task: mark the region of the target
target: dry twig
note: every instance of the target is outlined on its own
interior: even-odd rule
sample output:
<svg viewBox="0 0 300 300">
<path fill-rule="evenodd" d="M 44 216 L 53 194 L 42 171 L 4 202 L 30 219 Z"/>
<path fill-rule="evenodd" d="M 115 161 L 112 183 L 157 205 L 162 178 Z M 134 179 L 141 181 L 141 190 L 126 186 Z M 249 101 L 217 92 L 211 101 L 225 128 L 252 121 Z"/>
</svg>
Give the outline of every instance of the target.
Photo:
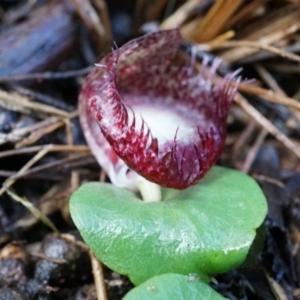
<svg viewBox="0 0 300 300">
<path fill-rule="evenodd" d="M 43 104 L 32 101 L 27 97 L 16 93 L 9 93 L 0 89 L 0 106 L 10 110 L 17 111 L 22 113 L 31 115 L 32 114 L 37 114 L 42 116 L 46 116 L 50 115 L 55 116 L 61 118 L 72 118 L 72 114 L 66 112 L 48 105 Z"/>
<path fill-rule="evenodd" d="M 90 258 L 92 266 L 93 273 L 94 279 L 97 295 L 97 299 L 100 300 L 107 300 L 106 287 L 105 288 L 104 275 L 103 266 L 101 262 L 97 259 L 91 251 L 89 251 Z"/>
<path fill-rule="evenodd" d="M 48 145 L 36 146 L 35 146 L 24 148 L 9 150 L 0 152 L 0 158 L 27 153 L 37 152 L 42 150 L 47 147 L 49 153 L 50 152 L 89 152 L 90 154 L 90 148 L 87 146 L 75 145 L 77 146 L 71 145 L 66 145 L 46 144 Z"/>
<path fill-rule="evenodd" d="M 5 181 L 1 189 L 0 190 L 0 196 L 12 186 L 16 180 L 17 176 L 19 176 L 26 172 L 27 170 L 44 156 L 46 155 L 51 147 L 51 145 L 47 145 L 49 146 L 45 146 L 31 159 L 19 170 L 15 176 L 12 176 Z"/>
<path fill-rule="evenodd" d="M 109 52 L 112 44 L 112 37 L 109 19 L 109 15 L 106 6 L 105 2 L 101 0 L 94 1 L 97 9 L 99 9 L 99 14 L 93 6 L 90 0 L 72 0 L 75 7 L 82 20 L 91 32 L 94 38 L 95 43 L 99 53 L 103 54 L 104 53 Z"/>
<path fill-rule="evenodd" d="M 266 118 L 247 101 L 242 95 L 238 93 L 238 94 L 235 95 L 234 100 L 240 107 L 244 109 L 246 113 L 250 115 L 258 124 L 264 128 L 272 135 L 277 139 L 286 147 L 292 151 L 294 153 L 300 158 L 300 147 L 297 145 L 290 139 L 278 129 Z"/>
<path fill-rule="evenodd" d="M 18 81 L 31 80 L 35 79 L 36 80 L 57 80 L 66 79 L 72 77 L 81 76 L 85 75 L 90 72 L 93 67 L 94 66 L 90 66 L 83 69 L 71 71 L 57 72 L 51 72 L 35 73 L 23 74 L 13 75 L 2 77 L 0 77 L 0 82 L 7 82 Z"/>
<path fill-rule="evenodd" d="M 6 192 L 11 198 L 20 203 L 28 209 L 36 218 L 40 220 L 47 226 L 53 230 L 54 232 L 59 234 L 59 231 L 50 219 L 45 215 L 30 202 L 26 199 L 24 199 L 20 197 L 16 194 L 12 192 L 12 191 L 8 189 Z"/>
<path fill-rule="evenodd" d="M 243 2 L 243 0 L 217 0 L 206 15 L 203 20 L 199 19 L 199 25 L 191 33 L 191 35 L 186 37 L 189 41 L 190 40 L 194 41 L 198 43 L 210 41 L 219 35 L 224 29 L 228 21 L 238 8 Z"/>
</svg>

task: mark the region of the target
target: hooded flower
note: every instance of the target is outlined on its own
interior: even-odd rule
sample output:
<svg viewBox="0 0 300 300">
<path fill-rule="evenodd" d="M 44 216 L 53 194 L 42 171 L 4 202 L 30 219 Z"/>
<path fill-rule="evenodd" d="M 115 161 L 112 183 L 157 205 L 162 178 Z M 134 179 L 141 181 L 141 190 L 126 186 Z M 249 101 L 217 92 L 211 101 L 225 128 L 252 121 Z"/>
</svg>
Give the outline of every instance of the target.
<svg viewBox="0 0 300 300">
<path fill-rule="evenodd" d="M 131 41 L 103 58 L 87 77 L 82 88 L 79 100 L 80 118 L 84 133 L 93 153 L 114 184 L 118 186 L 124 186 L 134 189 L 139 175 L 164 187 L 183 189 L 197 183 L 218 159 L 223 149 L 226 135 L 226 121 L 232 99 L 237 87 L 230 84 L 235 74 L 229 75 L 216 85 L 213 81 L 219 62 L 215 60 L 210 68 L 205 62 L 199 73 L 195 71 L 188 58 L 176 56 L 182 39 L 178 29 L 155 32 Z"/>
</svg>

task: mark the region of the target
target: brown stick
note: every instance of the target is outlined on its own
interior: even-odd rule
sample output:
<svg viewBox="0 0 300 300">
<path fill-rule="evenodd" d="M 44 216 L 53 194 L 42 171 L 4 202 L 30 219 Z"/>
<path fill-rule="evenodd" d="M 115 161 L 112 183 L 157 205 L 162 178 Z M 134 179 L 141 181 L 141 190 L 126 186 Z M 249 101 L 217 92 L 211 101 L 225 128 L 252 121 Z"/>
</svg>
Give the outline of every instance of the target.
<svg viewBox="0 0 300 300">
<path fill-rule="evenodd" d="M 300 147 L 298 146 L 278 129 L 266 118 L 247 101 L 241 94 L 237 93 L 234 98 L 234 101 L 248 114 L 259 124 L 264 128 L 279 141 L 286 147 L 292 151 L 294 153 L 300 158 Z"/>
<path fill-rule="evenodd" d="M 237 9 L 242 4 L 243 0 L 217 0 L 211 8 L 207 14 L 201 22 L 200 25 L 195 28 L 191 35 L 192 40 L 198 42 L 203 42 L 208 41 L 214 38 L 219 34 L 220 34 L 226 25 L 227 22 Z M 213 20 L 218 20 L 218 22 L 213 22 Z M 210 24 L 214 24 L 213 26 Z"/>
<path fill-rule="evenodd" d="M 77 12 L 82 20 L 85 24 L 87 28 L 91 31 L 93 38 L 99 54 L 105 54 L 109 51 L 111 47 L 112 39 L 109 19 L 108 14 L 105 3 L 102 1 L 97 1 L 97 8 L 102 11 L 98 13 L 95 9 L 90 1 L 86 0 L 71 0 L 76 8 Z M 101 19 L 99 14 L 102 14 Z"/>
<path fill-rule="evenodd" d="M 94 255 L 90 250 L 89 253 L 92 267 L 95 285 L 96 289 L 97 297 L 98 300 L 107 300 L 106 290 L 105 286 L 104 277 L 104 273 L 102 264 Z"/>
<path fill-rule="evenodd" d="M 1 61 L 0 74 L 1 77 L 50 70 L 55 68 L 68 56 L 77 49 L 74 46 L 76 42 L 77 30 L 77 23 L 74 19 L 74 8 L 69 5 L 67 1 L 61 1 L 53 0 L 39 8 L 33 10 L 26 20 L 8 30 L 4 30 L 0 36 L 0 63 Z"/>
</svg>

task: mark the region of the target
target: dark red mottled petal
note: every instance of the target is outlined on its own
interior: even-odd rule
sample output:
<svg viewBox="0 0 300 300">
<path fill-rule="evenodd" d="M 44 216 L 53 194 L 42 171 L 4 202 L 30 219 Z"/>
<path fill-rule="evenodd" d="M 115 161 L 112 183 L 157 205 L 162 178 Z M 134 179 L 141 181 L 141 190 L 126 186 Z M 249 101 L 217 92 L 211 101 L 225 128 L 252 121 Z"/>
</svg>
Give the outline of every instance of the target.
<svg viewBox="0 0 300 300">
<path fill-rule="evenodd" d="M 130 172 L 127 166 L 121 158 L 114 151 L 111 146 L 102 133 L 100 128 L 92 113 L 89 109 L 86 101 L 79 101 L 80 120 L 85 137 L 94 155 L 98 162 L 106 172 L 109 176 L 111 180 L 114 184 L 118 186 L 125 187 L 135 190 L 136 188 L 136 179 L 138 178 L 138 174 L 134 172 Z"/>
<path fill-rule="evenodd" d="M 83 86 L 80 96 L 80 110 L 81 119 L 88 142 L 102 148 L 100 156 L 106 155 L 115 169 L 118 164 L 126 163 L 128 167 L 147 179 L 165 187 L 183 189 L 196 183 L 218 159 L 223 149 L 226 135 L 226 120 L 233 95 L 236 89 L 230 85 L 233 75 L 229 76 L 215 86 L 212 80 L 219 63 L 215 61 L 211 68 L 204 64 L 200 73 L 196 74 L 188 61 L 181 59 L 179 63 L 173 63 L 182 39 L 178 30 L 174 29 L 150 34 L 130 42 L 101 60 L 101 66 L 96 67 L 87 78 Z M 102 133 L 96 129 L 95 119 L 98 123 Z M 99 161 L 107 171 L 110 165 L 104 166 L 99 157 Z M 113 149 L 109 148 L 108 142 Z"/>
</svg>

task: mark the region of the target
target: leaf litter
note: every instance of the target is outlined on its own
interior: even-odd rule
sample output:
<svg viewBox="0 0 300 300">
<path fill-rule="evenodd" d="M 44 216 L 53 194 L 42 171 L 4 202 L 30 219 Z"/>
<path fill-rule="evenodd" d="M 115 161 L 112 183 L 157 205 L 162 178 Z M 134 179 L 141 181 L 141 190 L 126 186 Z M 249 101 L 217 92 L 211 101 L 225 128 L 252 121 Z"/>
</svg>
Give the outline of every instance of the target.
<svg viewBox="0 0 300 300">
<path fill-rule="evenodd" d="M 296 0 L 268 1 L 254 0 L 248 1 L 202 0 L 128 1 L 122 5 L 117 1 L 59 1 L 51 0 L 17 4 L 17 1 L 1 2 L 1 9 L 0 60 L 5 68 L 0 67 L 0 176 L 1 183 L 0 216 L 0 297 L 7 299 L 31 299 L 42 297 L 50 299 L 121 299 L 132 286 L 126 278 L 109 270 L 91 256 L 76 232 L 70 218 L 67 201 L 70 195 L 82 182 L 93 180 L 108 180 L 95 161 L 84 141 L 76 110 L 78 93 L 86 73 L 98 59 L 109 52 L 114 41 L 120 46 L 127 41 L 142 34 L 141 30 L 153 30 L 179 27 L 185 41 L 182 48 L 188 52 L 196 48 L 196 57 L 199 62 L 206 56 L 219 56 L 224 60 L 218 72 L 223 76 L 235 69 L 243 68 L 241 75 L 256 81 L 241 83 L 228 119 L 228 133 L 225 150 L 217 164 L 239 169 L 253 176 L 261 186 L 268 200 L 269 210 L 266 220 L 247 262 L 238 269 L 216 277 L 217 284 L 212 284 L 221 294 L 230 299 L 300 299 L 299 279 L 300 271 L 300 112 L 299 93 L 300 9 Z M 64 254 L 51 258 L 46 248 L 52 245 L 66 249 L 72 249 L 73 257 L 68 257 Z M 85 275 L 70 279 L 68 271 L 70 267 L 77 268 L 86 263 Z M 37 213 L 33 215 L 21 204 L 12 200 L 7 192 L 19 199 L 26 199 Z M 42 40 L 42 50 L 37 56 L 38 42 L 32 38 L 35 31 L 50 38 Z M 62 234 L 56 235 L 45 220 L 49 220 Z M 7 29 L 18 43 L 8 43 Z M 25 24 L 32 24 L 31 31 L 24 35 Z M 64 37 L 59 26 L 63 26 L 68 35 Z M 57 26 L 45 26 L 55 21 Z M 91 277 L 91 267 L 95 271 Z"/>
</svg>

